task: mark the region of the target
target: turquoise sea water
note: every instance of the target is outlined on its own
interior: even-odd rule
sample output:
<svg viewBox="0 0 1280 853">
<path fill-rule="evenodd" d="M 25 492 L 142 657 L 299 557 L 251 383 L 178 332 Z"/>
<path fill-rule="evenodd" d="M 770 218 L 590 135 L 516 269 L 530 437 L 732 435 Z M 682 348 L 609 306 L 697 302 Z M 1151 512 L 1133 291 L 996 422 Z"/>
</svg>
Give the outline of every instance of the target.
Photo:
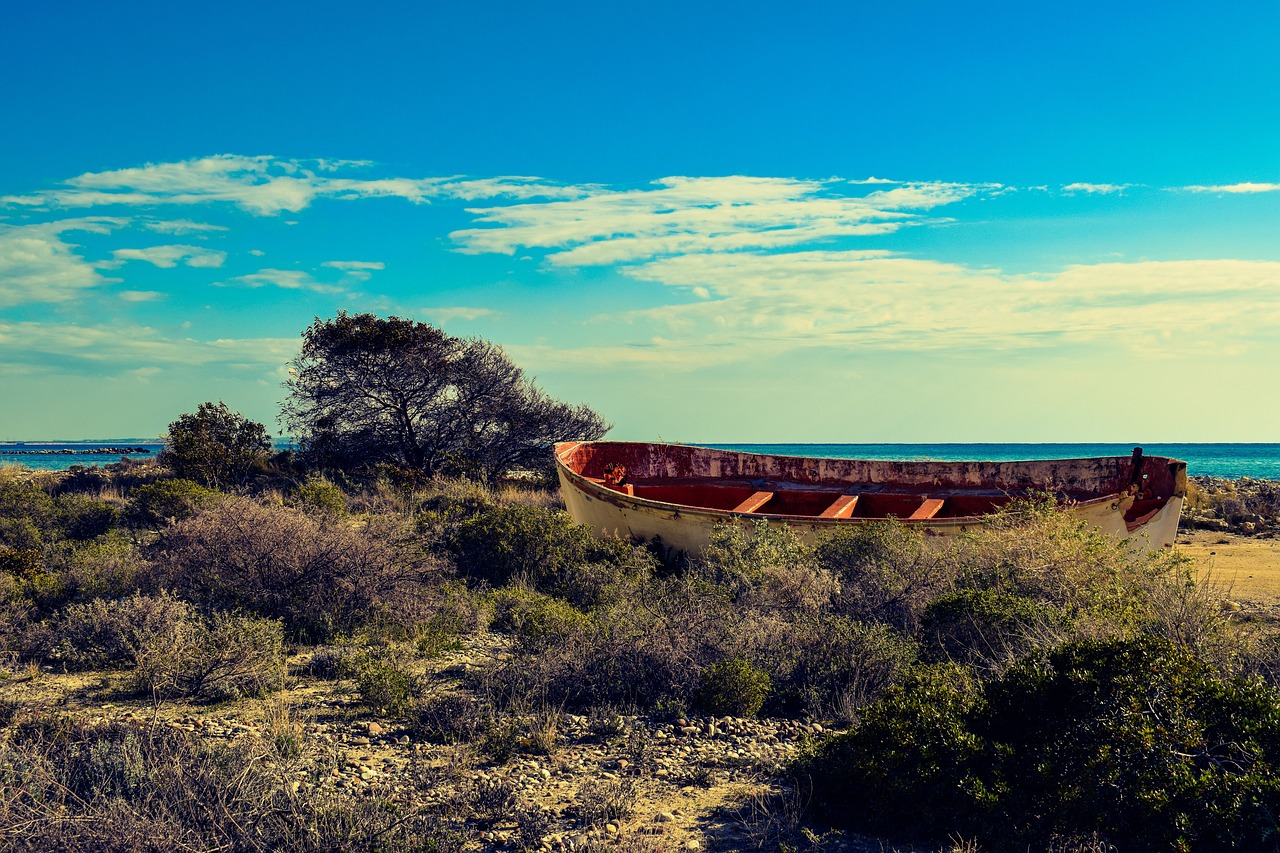
<svg viewBox="0 0 1280 853">
<path fill-rule="evenodd" d="M 1000 461 L 1130 455 L 1135 444 L 1078 444 L 1044 443 L 1005 444 L 731 444 L 699 442 L 704 446 L 763 453 L 823 457 L 899 460 L 995 460 Z M 1166 456 L 1187 461 L 1189 476 L 1207 476 L 1236 479 L 1241 477 L 1280 480 L 1280 444 L 1185 443 L 1181 444 L 1143 444 L 1144 452 L 1150 456 Z M 121 453 L 101 452 L 106 448 L 125 448 L 146 450 L 151 452 L 128 454 L 136 458 L 145 458 L 158 452 L 163 445 L 153 439 L 114 439 L 101 441 L 0 443 L 0 464 L 19 464 L 44 470 L 62 470 L 74 465 L 104 465 L 119 461 Z M 288 446 L 288 440 L 276 441 L 278 450 Z"/>
</svg>

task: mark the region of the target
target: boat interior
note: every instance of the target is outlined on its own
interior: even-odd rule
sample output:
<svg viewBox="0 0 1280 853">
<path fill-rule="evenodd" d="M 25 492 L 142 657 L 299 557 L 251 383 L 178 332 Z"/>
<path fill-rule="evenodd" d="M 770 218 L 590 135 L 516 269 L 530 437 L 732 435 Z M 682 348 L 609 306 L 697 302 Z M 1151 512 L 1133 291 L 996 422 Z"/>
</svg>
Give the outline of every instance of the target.
<svg viewBox="0 0 1280 853">
<path fill-rule="evenodd" d="M 984 483 L 947 482 L 956 466 L 937 465 L 928 472 L 928 482 L 911 483 L 906 467 L 888 463 L 837 461 L 839 479 L 812 472 L 813 465 L 834 464 L 828 461 L 735 454 L 700 448 L 603 442 L 566 444 L 560 460 L 580 477 L 603 488 L 640 499 L 689 508 L 763 516 L 820 519 L 872 519 L 895 518 L 913 521 L 972 518 L 984 516 L 1033 491 L 1049 491 L 1062 501 L 1079 504 L 1134 496 L 1124 518 L 1135 529 L 1159 511 L 1176 491 L 1177 481 L 1166 465 L 1145 465 L 1139 448 L 1132 459 L 1079 460 L 1093 466 L 1086 476 L 1077 475 L 1074 468 L 1066 470 L 1075 482 L 1054 481 L 1061 470 L 1052 470 L 1037 485 L 1008 483 L 981 471 Z M 876 475 L 870 482 L 849 475 L 857 465 L 878 467 L 862 471 Z M 713 476 L 699 469 L 739 468 L 733 474 Z"/>
</svg>

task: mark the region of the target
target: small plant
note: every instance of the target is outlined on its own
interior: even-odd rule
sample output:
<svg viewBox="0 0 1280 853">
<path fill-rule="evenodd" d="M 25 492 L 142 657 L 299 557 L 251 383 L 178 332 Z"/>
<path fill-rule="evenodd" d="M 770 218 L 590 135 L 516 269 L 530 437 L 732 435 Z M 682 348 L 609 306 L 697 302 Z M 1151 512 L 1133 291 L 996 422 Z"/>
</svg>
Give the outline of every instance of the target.
<svg viewBox="0 0 1280 853">
<path fill-rule="evenodd" d="M 511 780 L 504 777 L 476 778 L 466 796 L 466 802 L 474 812 L 477 819 L 484 823 L 491 824 L 506 820 L 510 815 L 515 805 L 516 784 Z"/>
<path fill-rule="evenodd" d="M 404 716 L 409 711 L 418 692 L 418 681 L 404 666 L 395 660 L 367 655 L 357 664 L 356 681 L 361 700 L 374 711 L 396 717 Z"/>
<path fill-rule="evenodd" d="M 430 698 L 421 702 L 417 711 L 415 730 L 419 736 L 438 743 L 469 743 L 475 740 L 485 729 L 492 712 L 488 706 L 467 695 L 450 693 Z"/>
<path fill-rule="evenodd" d="M 588 730 L 595 739 L 606 743 L 620 738 L 627 730 L 627 722 L 613 705 L 607 704 L 599 706 L 593 706 L 588 713 Z"/>
<path fill-rule="evenodd" d="M 342 489 L 329 481 L 321 479 L 313 479 L 298 487 L 293 496 L 297 504 L 304 510 L 332 516 L 345 516 L 348 512 L 346 496 Z"/>
<path fill-rule="evenodd" d="M 169 523 L 183 520 L 190 517 L 199 511 L 213 506 L 221 497 L 220 493 L 190 480 L 175 478 L 142 485 L 133 491 L 126 513 L 127 520 L 138 527 L 159 528 Z"/>
<path fill-rule="evenodd" d="M 572 810 L 579 820 L 586 826 L 597 826 L 609 822 L 625 819 L 632 814 L 638 797 L 634 781 L 629 778 L 615 781 L 603 780 L 590 780 L 582 786 L 575 798 Z"/>
<path fill-rule="evenodd" d="M 551 816 L 546 809 L 537 804 L 522 803 L 517 805 L 514 814 L 516 823 L 519 848 L 523 851 L 536 851 L 542 847 L 544 838 L 550 831 L 552 824 Z"/>
<path fill-rule="evenodd" d="M 489 718 L 481 737 L 479 747 L 482 753 L 495 763 L 504 764 L 520 750 L 522 733 L 517 721 L 507 716 Z"/>
<path fill-rule="evenodd" d="M 763 704 L 770 690 L 771 683 L 769 675 L 744 658 L 732 658 L 712 665 L 702 671 L 697 698 L 698 704 L 709 713 L 716 716 L 750 717 L 755 715 Z"/>
</svg>

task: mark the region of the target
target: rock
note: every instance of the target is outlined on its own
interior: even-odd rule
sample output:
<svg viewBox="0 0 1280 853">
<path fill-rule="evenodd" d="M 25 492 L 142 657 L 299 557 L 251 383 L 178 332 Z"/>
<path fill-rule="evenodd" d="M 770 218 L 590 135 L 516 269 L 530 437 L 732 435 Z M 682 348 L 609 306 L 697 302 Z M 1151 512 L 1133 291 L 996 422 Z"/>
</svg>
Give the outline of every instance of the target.
<svg viewBox="0 0 1280 853">
<path fill-rule="evenodd" d="M 691 851 L 696 851 L 701 849 L 703 847 L 699 841 L 691 839 L 684 844 L 684 849 Z"/>
<path fill-rule="evenodd" d="M 663 811 L 656 814 L 653 821 L 663 823 L 670 822 L 674 822 L 676 818 L 672 812 L 668 811 Z"/>
<path fill-rule="evenodd" d="M 367 734 L 371 736 L 377 736 L 385 733 L 383 728 L 378 722 L 369 722 L 367 725 Z"/>
</svg>

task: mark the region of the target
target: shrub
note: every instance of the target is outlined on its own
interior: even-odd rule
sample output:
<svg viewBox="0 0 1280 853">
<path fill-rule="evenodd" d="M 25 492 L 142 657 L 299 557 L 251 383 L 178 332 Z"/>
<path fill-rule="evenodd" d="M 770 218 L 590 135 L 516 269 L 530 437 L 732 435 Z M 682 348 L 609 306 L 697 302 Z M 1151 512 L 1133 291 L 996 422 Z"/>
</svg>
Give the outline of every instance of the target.
<svg viewBox="0 0 1280 853">
<path fill-rule="evenodd" d="M 565 601 L 522 587 L 508 587 L 493 593 L 494 613 L 493 628 L 513 634 L 520 648 L 527 652 L 535 652 L 564 643 L 571 634 L 582 631 L 589 621 L 588 616 Z"/>
<path fill-rule="evenodd" d="M 105 534 L 117 525 L 121 513 L 113 504 L 80 494 L 64 494 L 55 499 L 59 526 L 64 536 L 76 540 L 90 540 Z"/>
<path fill-rule="evenodd" d="M 361 701 L 375 712 L 395 717 L 403 716 L 410 710 L 419 691 L 418 679 L 409 671 L 405 663 L 385 653 L 381 655 L 366 654 L 357 659 L 355 680 Z"/>
<path fill-rule="evenodd" d="M 840 593 L 835 606 L 841 612 L 857 620 L 885 622 L 907 633 L 913 633 L 918 629 L 920 617 L 928 601 L 949 585 L 954 573 L 940 548 L 930 546 L 920 531 L 895 520 L 888 520 L 843 528 L 820 541 L 815 549 L 816 562 L 833 573 L 840 585 Z"/>
<path fill-rule="evenodd" d="M 966 589 L 944 595 L 930 603 L 924 613 L 921 627 L 931 652 L 936 658 L 974 666 L 983 671 L 999 671 L 1012 664 L 1035 648 L 1055 645 L 1065 634 L 1062 618 L 1048 608 L 1022 596 L 985 589 Z"/>
<path fill-rule="evenodd" d="M 769 692 L 771 684 L 768 674 L 753 665 L 750 661 L 740 658 L 732 658 L 714 664 L 704 669 L 700 675 L 697 699 L 699 706 L 709 714 L 716 716 L 752 717 L 758 712 Z"/>
<path fill-rule="evenodd" d="M 197 614 L 191 605 L 164 593 L 154 598 L 137 594 L 117 601 L 96 600 L 68 607 L 52 621 L 47 634 L 48 654 L 70 669 L 130 668 L 135 689 L 158 697 L 187 696 L 209 699 L 237 698 L 248 695 L 260 695 L 281 687 L 284 674 L 283 634 L 279 622 L 218 613 L 206 618 Z"/>
<path fill-rule="evenodd" d="M 157 481 L 140 486 L 133 491 L 126 515 L 130 522 L 138 526 L 156 528 L 191 517 L 199 511 L 214 506 L 222 495 L 218 492 L 204 487 L 190 480 L 177 478 Z"/>
<path fill-rule="evenodd" d="M 973 696 L 949 684 L 893 690 L 870 710 L 861 727 L 826 744 L 807 765 L 829 813 L 872 830 L 915 834 L 981 836 L 987 844 L 1015 849 L 1042 846 L 1055 837 L 1095 837 L 1126 851 L 1262 849 L 1275 842 L 1280 803 L 1280 694 L 1258 683 L 1225 677 L 1183 649 L 1162 640 L 1069 643 L 1042 662 L 1020 665 Z"/>
<path fill-rule="evenodd" d="M 838 615 L 828 615 L 796 625 L 791 637 L 798 654 L 793 669 L 777 692 L 787 694 L 776 698 L 800 706 L 793 709 L 821 719 L 854 720 L 862 708 L 899 680 L 917 658 L 916 644 L 882 623 L 865 622 Z"/>
<path fill-rule="evenodd" d="M 154 653 L 159 638 L 172 638 L 185 633 L 187 625 L 197 618 L 192 605 L 176 599 L 165 591 L 154 597 L 137 594 L 117 600 L 98 599 L 66 607 L 50 622 L 48 655 L 69 669 L 84 670 L 134 667 Z"/>
<path fill-rule="evenodd" d="M 336 516 L 344 516 L 348 513 L 345 493 L 341 488 L 325 480 L 313 479 L 298 487 L 293 496 L 298 506 L 309 511 Z"/>
<path fill-rule="evenodd" d="M 156 581 L 209 609 L 241 610 L 281 620 L 291 636 L 318 642 L 378 619 L 411 623 L 420 615 L 413 592 L 427 565 L 421 555 L 397 540 L 398 532 L 370 526 L 357 530 L 339 519 L 311 515 L 283 507 L 266 507 L 245 498 L 228 497 L 221 503 L 171 527 L 157 552 Z"/>
<path fill-rule="evenodd" d="M 567 513 L 516 504 L 485 509 L 459 523 L 447 542 L 461 574 L 474 581 L 497 586 L 520 581 L 542 592 L 565 598 L 576 606 L 586 608 L 609 603 L 623 595 L 622 583 L 629 578 L 643 578 L 652 570 L 653 560 L 647 552 L 620 540 L 601 540 L 587 526 L 575 524 Z"/>
<path fill-rule="evenodd" d="M 486 729 L 493 712 L 489 706 L 466 694 L 449 693 L 423 700 L 416 711 L 415 732 L 430 741 L 447 744 L 472 742 Z"/>
<path fill-rule="evenodd" d="M 34 482 L 6 480 L 0 482 L 0 545 L 18 549 L 38 549 L 56 527 L 57 507 L 52 497 Z"/>
<path fill-rule="evenodd" d="M 90 542 L 82 543 L 67 543 L 51 557 L 69 595 L 76 599 L 108 598 L 113 599 L 126 596 L 137 589 L 146 572 L 147 562 L 122 530 Z"/>
<path fill-rule="evenodd" d="M 239 486 L 246 482 L 254 468 L 262 466 L 271 447 L 270 439 L 265 427 L 234 412 L 223 402 L 199 404 L 196 412 L 184 414 L 169 425 L 164 448 L 159 455 L 158 461 L 173 470 L 177 476 L 216 488 Z"/>
</svg>

